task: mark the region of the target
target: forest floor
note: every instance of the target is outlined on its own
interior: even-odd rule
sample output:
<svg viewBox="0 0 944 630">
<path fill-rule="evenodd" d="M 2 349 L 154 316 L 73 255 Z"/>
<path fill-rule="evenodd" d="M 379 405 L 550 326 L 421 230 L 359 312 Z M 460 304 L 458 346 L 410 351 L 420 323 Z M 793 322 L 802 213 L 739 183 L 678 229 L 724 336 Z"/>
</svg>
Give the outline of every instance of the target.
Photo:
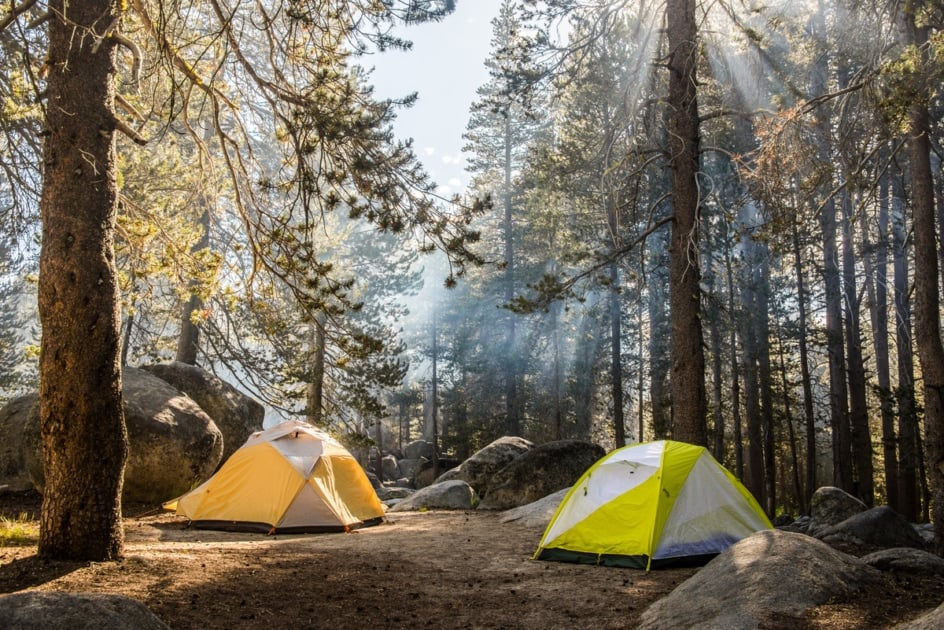
<svg viewBox="0 0 944 630">
<path fill-rule="evenodd" d="M 502 521 L 499 513 L 438 511 L 390 514 L 386 523 L 350 533 L 274 536 L 189 529 L 184 519 L 142 505 L 126 508 L 124 560 L 100 563 L 48 561 L 37 557 L 35 545 L 0 546 L 0 594 L 28 589 L 122 594 L 141 601 L 173 629 L 302 628 L 576 628 L 633 628 L 648 605 L 664 596 L 698 570 L 690 568 L 646 572 L 531 560 L 542 530 Z M 804 619 L 791 619 L 785 628 L 890 628 L 940 604 L 944 579 L 887 574 L 884 582 L 848 601 L 835 601 L 813 609 Z M 36 495 L 0 496 L 0 516 L 28 521 L 37 518 L 40 505 Z"/>
</svg>

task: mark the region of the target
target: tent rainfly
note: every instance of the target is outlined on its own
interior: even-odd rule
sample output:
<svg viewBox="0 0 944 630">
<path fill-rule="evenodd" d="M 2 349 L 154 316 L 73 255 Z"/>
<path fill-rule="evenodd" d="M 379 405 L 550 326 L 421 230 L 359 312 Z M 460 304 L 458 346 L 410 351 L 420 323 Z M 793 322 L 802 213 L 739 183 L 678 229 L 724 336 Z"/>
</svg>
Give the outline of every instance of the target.
<svg viewBox="0 0 944 630">
<path fill-rule="evenodd" d="M 547 527 L 534 557 L 540 559 L 609 565 L 646 569 L 679 562 L 694 563 L 703 562 L 750 534 L 773 526 L 751 493 L 703 447 L 672 441 L 657 441 L 628 446 L 612 451 L 589 468 L 565 496 Z"/>
<path fill-rule="evenodd" d="M 384 509 L 366 475 L 354 457 L 335 439 L 306 423 L 296 420 L 290 420 L 254 434 L 236 451 L 212 477 L 190 492 L 164 504 L 164 508 L 190 519 L 196 528 L 274 533 L 299 533 L 325 531 L 348 531 L 357 527 L 379 523 L 384 515 Z"/>
</svg>

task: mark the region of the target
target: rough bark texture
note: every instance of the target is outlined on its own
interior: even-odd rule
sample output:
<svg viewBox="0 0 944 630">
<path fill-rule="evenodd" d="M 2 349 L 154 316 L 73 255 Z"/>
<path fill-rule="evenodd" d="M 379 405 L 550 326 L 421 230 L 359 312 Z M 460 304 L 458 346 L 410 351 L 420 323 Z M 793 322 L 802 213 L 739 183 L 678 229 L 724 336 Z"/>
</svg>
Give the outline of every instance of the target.
<svg viewBox="0 0 944 630">
<path fill-rule="evenodd" d="M 915 99 L 909 111 L 909 127 L 908 154 L 912 176 L 912 203 L 915 251 L 915 334 L 924 382 L 926 451 L 931 493 L 931 514 L 935 527 L 935 547 L 938 554 L 944 554 L 944 345 L 941 338 L 937 253 L 935 238 L 935 217 L 933 183 L 930 161 L 930 120 L 926 87 L 921 85 L 920 97 Z M 922 47 L 927 46 L 927 32 L 925 28 L 914 28 L 914 16 L 908 15 L 906 31 L 912 44 Z"/>
<path fill-rule="evenodd" d="M 699 127 L 696 92 L 696 42 L 695 0 L 668 0 L 666 8 L 669 55 L 669 151 L 672 180 L 673 221 L 670 249 L 670 295 L 672 327 L 672 354 L 673 434 L 675 439 L 707 447 L 705 374 L 702 327 L 700 313 L 700 273 L 698 257 L 699 232 L 698 228 L 700 199 L 697 178 L 699 155 Z"/>
<path fill-rule="evenodd" d="M 96 38 L 115 18 L 119 8 L 107 0 L 92 0 L 78 4 L 54 2 L 49 5 L 52 18 L 49 23 L 48 83 L 44 183 L 42 202 L 43 243 L 40 259 L 39 308 L 43 329 L 40 364 L 40 411 L 46 485 L 42 510 L 39 554 L 61 559 L 106 560 L 121 556 L 123 536 L 120 518 L 120 495 L 128 446 L 121 401 L 118 295 L 115 278 L 113 244 L 117 192 L 113 110 L 115 58 L 113 42 Z"/>
</svg>

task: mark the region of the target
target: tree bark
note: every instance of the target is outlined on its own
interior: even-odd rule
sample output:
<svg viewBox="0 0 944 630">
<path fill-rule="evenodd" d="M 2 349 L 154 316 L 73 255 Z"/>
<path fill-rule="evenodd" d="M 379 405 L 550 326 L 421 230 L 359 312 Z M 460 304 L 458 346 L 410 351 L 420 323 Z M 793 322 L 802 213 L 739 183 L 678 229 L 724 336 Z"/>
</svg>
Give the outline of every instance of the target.
<svg viewBox="0 0 944 630">
<path fill-rule="evenodd" d="M 892 220 L 894 291 L 897 366 L 898 378 L 896 396 L 898 411 L 899 491 L 899 512 L 912 522 L 917 521 L 920 510 L 918 475 L 920 453 L 918 447 L 918 425 L 915 396 L 914 364 L 909 276 L 908 233 L 906 222 L 905 196 L 903 174 L 899 172 L 893 177 Z"/>
<path fill-rule="evenodd" d="M 794 259 L 794 268 L 796 279 L 799 328 L 798 342 L 800 355 L 802 385 L 804 401 L 804 411 L 806 438 L 806 482 L 805 491 L 801 498 L 801 508 L 804 515 L 809 513 L 811 497 L 817 486 L 816 479 L 817 454 L 815 416 L 813 403 L 812 382 L 809 365 L 808 346 L 807 301 L 802 254 L 797 223 L 792 223 L 792 240 Z"/>
<path fill-rule="evenodd" d="M 181 328 L 178 339 L 176 361 L 196 366 L 199 348 L 200 332 L 200 327 L 193 319 L 193 313 L 202 309 L 204 303 L 202 297 L 196 293 L 191 293 L 182 310 L 181 321 Z M 192 252 L 197 252 L 208 247 L 209 242 L 210 217 L 207 200 L 203 199 L 204 208 L 200 220 L 200 226 L 202 230 L 200 237 L 193 247 Z"/>
<path fill-rule="evenodd" d="M 695 0 L 668 0 L 666 7 L 667 34 L 669 50 L 669 151 L 672 180 L 673 217 L 670 250 L 670 312 L 672 323 L 672 369 L 673 435 L 678 440 L 707 447 L 705 371 L 700 304 L 700 272 L 698 259 L 700 195 L 697 180 L 699 157 L 699 127 L 696 86 L 697 27 L 695 17 Z"/>
<path fill-rule="evenodd" d="M 309 324 L 310 350 L 310 363 L 308 381 L 306 389 L 306 421 L 313 426 L 321 427 L 325 426 L 324 409 L 324 389 L 326 348 L 325 325 L 326 319 L 323 312 L 318 312 L 315 316 L 314 321 Z"/>
<path fill-rule="evenodd" d="M 931 515 L 935 530 L 935 550 L 940 555 L 944 555 L 944 345 L 941 338 L 940 310 L 933 182 L 930 160 L 930 123 L 927 72 L 922 74 L 917 97 L 913 100 L 908 113 L 908 155 L 911 172 L 915 262 L 914 283 L 915 287 L 915 334 L 923 379 L 925 418 L 925 446 L 931 494 Z M 905 13 L 906 42 L 918 47 L 927 65 L 928 27 L 916 27 L 913 14 Z"/>
<path fill-rule="evenodd" d="M 852 206 L 848 191 L 843 191 L 841 198 L 843 219 L 842 224 L 842 256 L 845 322 L 844 327 L 850 401 L 850 421 L 856 494 L 870 508 L 874 502 L 872 447 L 868 413 L 865 369 L 862 350 L 861 319 L 859 313 L 860 300 L 856 282 Z"/>
<path fill-rule="evenodd" d="M 504 194 L 503 198 L 504 212 L 503 226 L 504 238 L 504 261 L 505 265 L 504 298 L 506 303 L 510 303 L 515 295 L 515 263 L 512 196 L 512 135 L 510 114 L 506 114 L 504 132 Z M 518 391 L 518 361 L 516 331 L 516 316 L 509 311 L 506 323 L 506 351 L 504 359 L 505 373 L 505 397 L 508 434 L 514 436 L 521 435 L 521 408 Z"/>
<path fill-rule="evenodd" d="M 101 0 L 80 3 L 50 2 L 46 126 L 43 191 L 41 203 L 43 238 L 40 259 L 39 310 L 43 329 L 40 363 L 40 416 L 45 480 L 38 553 L 49 558 L 97 561 L 116 559 L 122 555 L 121 493 L 128 446 L 122 403 L 118 294 L 113 246 L 117 205 L 114 96 L 115 58 L 114 40 L 95 36 L 120 16 L 119 4 Z"/>
</svg>

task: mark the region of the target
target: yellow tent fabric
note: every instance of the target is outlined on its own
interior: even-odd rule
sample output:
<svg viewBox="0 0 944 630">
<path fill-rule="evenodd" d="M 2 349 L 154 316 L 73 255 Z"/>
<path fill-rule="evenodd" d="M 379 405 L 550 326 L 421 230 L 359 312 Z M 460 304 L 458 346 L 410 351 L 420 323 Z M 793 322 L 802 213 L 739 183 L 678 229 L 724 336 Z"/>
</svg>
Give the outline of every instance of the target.
<svg viewBox="0 0 944 630">
<path fill-rule="evenodd" d="M 566 495 L 546 528 L 534 557 L 540 559 L 581 562 L 648 569 L 675 561 L 699 561 L 719 553 L 738 540 L 757 531 L 772 528 L 771 523 L 750 492 L 712 457 L 705 448 L 679 442 L 665 440 L 624 447 L 611 452 L 588 469 Z"/>
<path fill-rule="evenodd" d="M 254 434 L 224 464 L 213 477 L 185 495 L 164 504 L 164 508 L 186 517 L 198 528 L 293 533 L 321 531 L 344 531 L 383 520 L 384 509 L 361 466 L 342 445 L 325 433 L 301 421 L 291 420 Z"/>
</svg>

